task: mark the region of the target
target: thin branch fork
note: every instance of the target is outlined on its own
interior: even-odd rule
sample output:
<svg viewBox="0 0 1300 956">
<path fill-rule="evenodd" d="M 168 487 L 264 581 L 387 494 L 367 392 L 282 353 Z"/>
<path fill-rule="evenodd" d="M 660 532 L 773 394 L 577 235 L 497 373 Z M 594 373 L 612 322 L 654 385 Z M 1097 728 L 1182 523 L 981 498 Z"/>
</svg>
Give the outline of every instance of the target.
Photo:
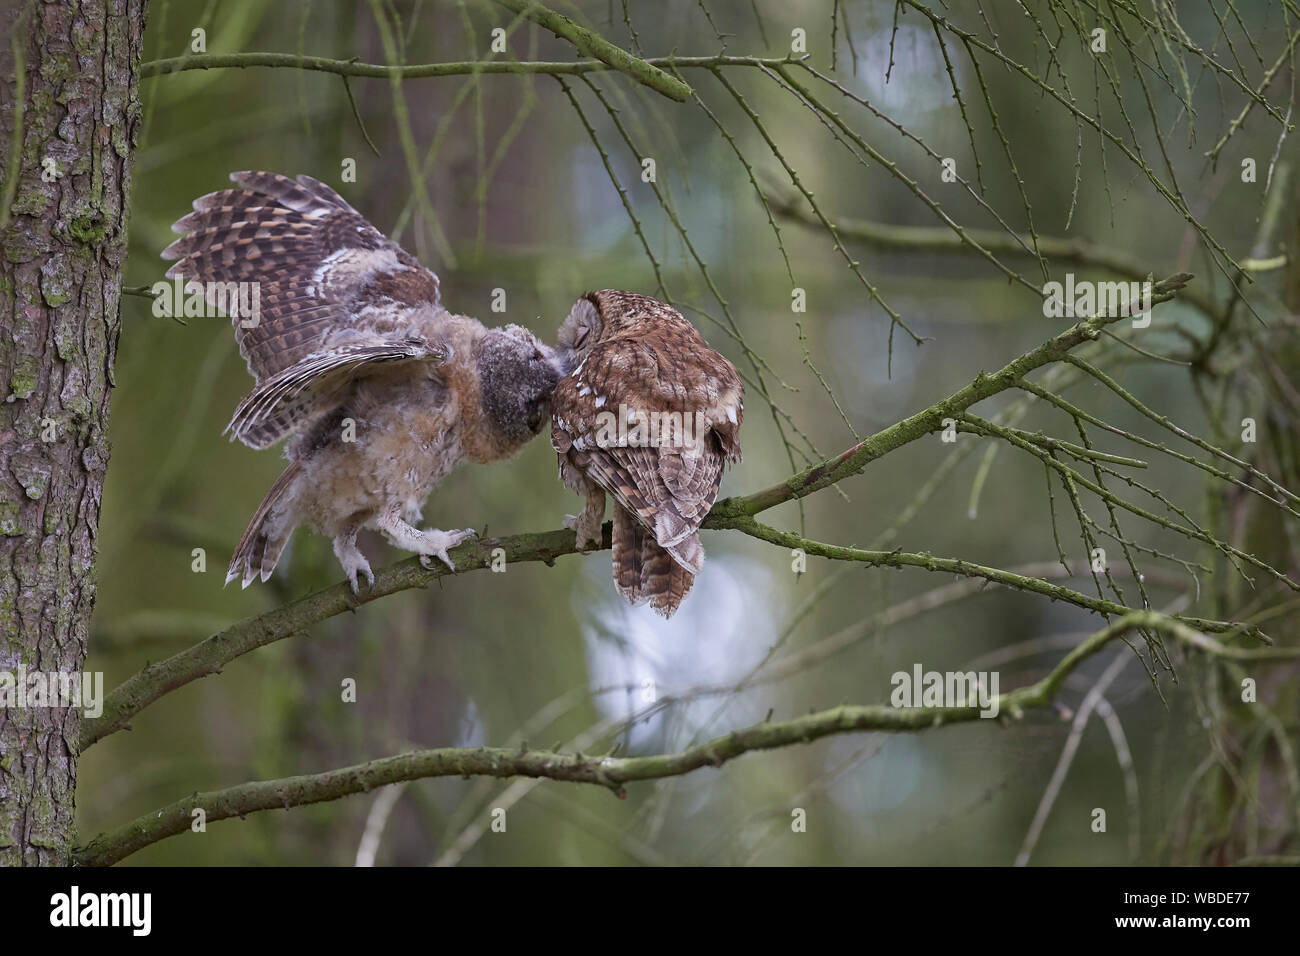
<svg viewBox="0 0 1300 956">
<path fill-rule="evenodd" d="M 498 4 L 550 31 L 568 41 L 582 54 L 594 57 L 614 69 L 624 73 L 643 85 L 681 103 L 690 98 L 693 91 L 688 84 L 626 51 L 568 18 L 542 5 L 535 0 L 495 0 Z"/>
<path fill-rule="evenodd" d="M 971 384 L 942 401 L 867 438 L 835 458 L 812 467 L 780 484 L 740 499 L 727 499 L 717 502 L 704 527 L 717 527 L 720 518 L 730 515 L 754 515 L 782 503 L 799 498 L 858 473 L 870 462 L 922 435 L 940 429 L 945 418 L 956 418 L 971 406 L 1013 386 L 1028 373 L 1063 358 L 1070 350 L 1083 342 L 1098 338 L 1104 328 L 1134 313 L 1130 303 L 1118 310 L 1120 314 L 1112 316 L 1097 316 L 1084 320 L 991 374 L 981 373 Z M 1181 273 L 1152 284 L 1151 305 L 1171 301 L 1192 278 L 1191 274 Z"/>
<path fill-rule="evenodd" d="M 900 225 L 851 217 L 837 217 L 833 224 L 838 235 L 846 240 L 890 251 L 908 250 L 941 253 L 969 253 L 970 249 L 957 234 L 947 227 Z M 1135 281 L 1145 281 L 1151 274 L 1129 254 L 1115 251 L 1086 239 L 1068 239 L 1052 236 L 1038 235 L 1038 251 L 1044 258 L 1056 262 L 1101 269 Z M 1011 256 L 1036 256 L 1027 243 L 1030 237 L 991 229 L 964 228 L 965 236 L 993 254 Z M 816 230 L 822 224 L 799 204 L 794 195 L 764 196 L 775 215 Z M 1219 312 L 1213 301 L 1194 287 L 1180 291 L 1180 299 L 1194 306 L 1205 315 L 1213 317 Z"/>
</svg>

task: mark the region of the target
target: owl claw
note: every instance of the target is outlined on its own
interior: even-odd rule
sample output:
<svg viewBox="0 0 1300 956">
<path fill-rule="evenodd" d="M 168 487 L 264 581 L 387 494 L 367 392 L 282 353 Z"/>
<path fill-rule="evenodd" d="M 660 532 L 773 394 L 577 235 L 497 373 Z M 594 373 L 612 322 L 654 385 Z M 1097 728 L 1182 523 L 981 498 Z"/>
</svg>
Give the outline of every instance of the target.
<svg viewBox="0 0 1300 956">
<path fill-rule="evenodd" d="M 367 577 L 367 589 L 373 589 L 375 582 L 375 576 L 368 564 L 360 571 Z M 358 593 L 359 583 L 359 578 L 354 577 L 352 583 L 354 593 Z"/>
<path fill-rule="evenodd" d="M 354 595 L 359 593 L 360 576 L 364 575 L 368 583 L 368 589 L 372 589 L 375 582 L 375 576 L 367 560 L 357 552 L 360 561 L 344 567 Z"/>
<path fill-rule="evenodd" d="M 364 555 L 355 545 L 355 534 L 338 537 L 335 541 L 335 553 L 339 560 L 354 594 L 359 594 L 359 582 L 362 575 L 367 578 L 369 586 L 373 587 L 375 578 L 368 561 Z"/>
<path fill-rule="evenodd" d="M 438 558 L 447 565 L 450 570 L 455 570 L 455 565 L 447 555 L 445 549 L 431 554 L 420 554 L 419 559 L 421 566 L 427 570 L 433 570 L 435 566 L 434 557 Z"/>
<path fill-rule="evenodd" d="M 596 524 L 594 533 L 588 526 L 588 522 L 584 521 L 585 515 L 566 515 L 563 520 L 564 527 L 575 532 L 576 547 L 580 551 L 586 551 L 600 548 L 602 541 L 599 521 Z"/>
<path fill-rule="evenodd" d="M 434 566 L 432 559 L 435 557 L 445 563 L 450 570 L 455 571 L 454 563 L 447 554 L 448 550 L 457 546 L 469 537 L 478 537 L 477 533 L 473 528 L 455 531 L 447 531 L 431 530 L 422 532 L 425 544 L 428 549 L 419 554 L 420 564 L 426 569 L 432 570 Z"/>
</svg>

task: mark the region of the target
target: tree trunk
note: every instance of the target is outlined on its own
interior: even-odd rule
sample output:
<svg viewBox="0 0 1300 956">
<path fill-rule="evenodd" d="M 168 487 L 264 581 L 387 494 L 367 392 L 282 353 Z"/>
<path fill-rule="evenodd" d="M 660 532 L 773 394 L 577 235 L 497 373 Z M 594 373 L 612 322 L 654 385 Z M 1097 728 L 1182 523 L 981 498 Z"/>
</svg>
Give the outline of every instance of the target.
<svg viewBox="0 0 1300 956">
<path fill-rule="evenodd" d="M 130 162 L 140 115 L 137 82 L 147 0 L 0 2 L 0 75 L 0 246 L 0 494 L 0 673 L 78 672 L 83 668 L 95 593 L 94 564 L 102 487 L 109 451 L 106 433 L 112 372 L 120 323 L 119 299 L 126 240 Z M 10 682 L 11 699 L 1 698 L 0 739 L 0 865 L 59 865 L 68 863 L 73 846 L 78 712 L 73 708 L 21 705 Z"/>
</svg>

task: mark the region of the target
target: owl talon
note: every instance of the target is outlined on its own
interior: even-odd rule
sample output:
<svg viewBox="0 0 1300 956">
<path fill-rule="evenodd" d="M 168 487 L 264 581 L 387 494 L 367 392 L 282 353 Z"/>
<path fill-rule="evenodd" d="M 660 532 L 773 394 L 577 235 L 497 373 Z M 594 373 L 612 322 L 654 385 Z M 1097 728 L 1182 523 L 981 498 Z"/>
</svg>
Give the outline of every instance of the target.
<svg viewBox="0 0 1300 956">
<path fill-rule="evenodd" d="M 367 559 L 355 544 L 357 531 L 353 529 L 349 533 L 334 539 L 334 550 L 354 594 L 359 594 L 359 583 L 361 574 L 367 578 L 369 586 L 373 587 L 375 578 Z"/>
<path fill-rule="evenodd" d="M 375 577 L 369 565 L 363 560 L 363 566 L 348 571 L 348 576 L 353 593 L 359 596 L 359 586 L 360 576 L 364 575 L 368 581 L 367 590 L 373 589 L 375 581 Z"/>
<path fill-rule="evenodd" d="M 445 563 L 450 570 L 455 571 L 455 565 L 446 552 L 469 538 L 479 536 L 473 528 L 455 531 L 432 530 L 421 532 L 424 546 L 420 554 L 420 563 L 426 569 L 432 570 L 434 566 L 431 560 L 435 557 Z"/>
<path fill-rule="evenodd" d="M 595 527 L 594 534 L 588 522 L 584 521 L 584 515 L 565 515 L 563 522 L 564 527 L 575 532 L 575 543 L 577 550 L 584 552 L 595 549 L 599 549 L 602 543 L 599 522 Z"/>
</svg>

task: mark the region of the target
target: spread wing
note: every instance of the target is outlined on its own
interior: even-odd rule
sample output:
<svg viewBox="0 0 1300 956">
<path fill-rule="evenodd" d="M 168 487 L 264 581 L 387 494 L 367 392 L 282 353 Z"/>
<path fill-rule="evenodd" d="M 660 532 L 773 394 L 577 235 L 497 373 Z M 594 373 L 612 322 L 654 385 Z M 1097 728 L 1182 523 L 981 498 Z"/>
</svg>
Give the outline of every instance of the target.
<svg viewBox="0 0 1300 956">
<path fill-rule="evenodd" d="M 609 493 L 668 549 L 694 535 L 717 496 L 725 463 L 740 460 L 739 431 L 743 413 L 741 383 L 732 365 L 703 342 L 688 324 L 689 336 L 677 330 L 655 330 L 640 338 L 618 338 L 597 344 L 581 365 L 561 381 L 553 397 L 552 445 L 559 455 Z M 659 444 L 637 447 L 632 430 L 639 416 L 659 416 Z M 630 421 L 611 437 L 609 424 L 621 416 Z"/>
<path fill-rule="evenodd" d="M 304 175 L 295 180 L 267 172 L 235 172 L 230 177 L 241 189 L 220 190 L 197 199 L 193 211 L 172 226 L 183 236 L 162 252 L 162 258 L 177 260 L 166 276 L 203 282 L 208 301 L 218 305 L 226 283 L 250 283 L 255 290 L 256 313 L 232 317 L 239 348 L 259 386 L 241 404 L 231 425 L 234 435 L 258 448 L 273 443 L 323 410 L 323 403 L 347 377 L 371 362 L 416 358 L 437 350 L 435 344 L 412 342 L 411 310 L 439 305 L 439 280 L 397 244 L 389 240 L 328 186 Z"/>
<path fill-rule="evenodd" d="M 226 431 L 253 448 L 264 449 L 286 435 L 298 431 L 319 412 L 336 407 L 346 388 L 363 367 L 383 363 L 418 360 L 439 363 L 446 361 L 451 353 L 447 347 L 433 346 L 419 339 L 372 344 L 341 346 L 306 358 L 262 381 L 239 403 Z"/>
</svg>

